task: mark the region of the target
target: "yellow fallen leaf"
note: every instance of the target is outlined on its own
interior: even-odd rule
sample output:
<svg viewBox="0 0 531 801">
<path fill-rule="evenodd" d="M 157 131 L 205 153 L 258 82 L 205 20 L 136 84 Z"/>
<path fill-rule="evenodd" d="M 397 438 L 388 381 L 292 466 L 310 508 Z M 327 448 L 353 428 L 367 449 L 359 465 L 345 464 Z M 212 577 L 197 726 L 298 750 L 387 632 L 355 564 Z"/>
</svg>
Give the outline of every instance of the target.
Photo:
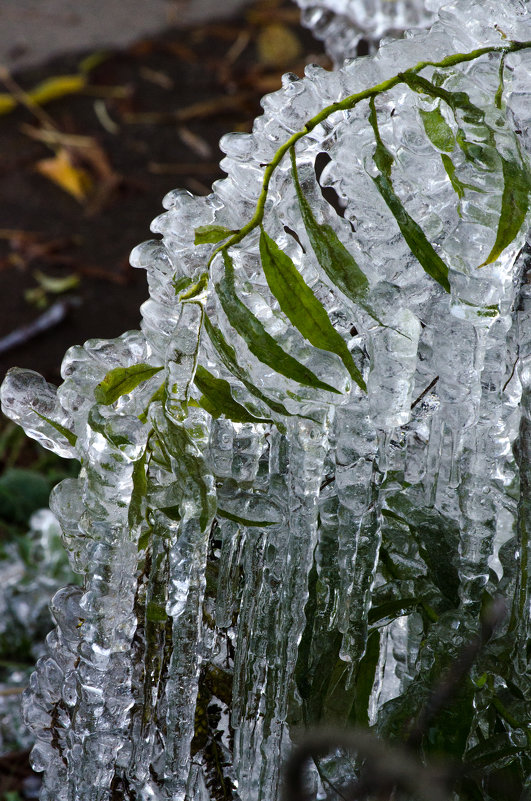
<svg viewBox="0 0 531 801">
<path fill-rule="evenodd" d="M 17 104 L 13 97 L 9 94 L 5 93 L 0 93 L 0 116 L 11 112 L 15 108 Z"/>
<path fill-rule="evenodd" d="M 263 27 L 258 36 L 257 43 L 259 60 L 263 64 L 274 66 L 281 66 L 294 60 L 301 54 L 301 45 L 295 34 L 286 26 L 280 23 L 273 23 Z"/>
<path fill-rule="evenodd" d="M 40 106 L 67 95 L 79 92 L 85 88 L 87 83 L 86 76 L 81 75 L 66 75 L 53 77 L 45 80 L 34 87 L 25 94 L 28 100 Z M 15 109 L 19 101 L 16 96 L 8 93 L 0 93 L 0 116 L 9 113 Z"/>
<path fill-rule="evenodd" d="M 91 187 L 92 183 L 90 176 L 85 170 L 75 167 L 72 163 L 69 151 L 64 148 L 60 148 L 54 157 L 42 160 L 36 163 L 35 169 L 42 175 L 55 183 L 82 203 L 86 199 Z"/>
<path fill-rule="evenodd" d="M 40 105 L 43 105 L 51 101 L 73 93 L 81 91 L 86 85 L 86 79 L 84 75 L 63 75 L 49 78 L 36 86 L 27 93 L 31 100 Z"/>
</svg>

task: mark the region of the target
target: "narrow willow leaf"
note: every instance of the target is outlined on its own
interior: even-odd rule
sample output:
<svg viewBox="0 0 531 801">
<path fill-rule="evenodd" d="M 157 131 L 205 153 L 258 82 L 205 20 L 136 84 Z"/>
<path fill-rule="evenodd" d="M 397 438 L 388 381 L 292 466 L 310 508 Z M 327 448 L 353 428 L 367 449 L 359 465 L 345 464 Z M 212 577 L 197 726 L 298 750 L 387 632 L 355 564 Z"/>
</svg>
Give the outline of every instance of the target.
<svg viewBox="0 0 531 801">
<path fill-rule="evenodd" d="M 380 653 L 380 635 L 379 631 L 374 631 L 369 634 L 365 653 L 359 664 L 356 679 L 356 695 L 354 708 L 355 718 L 353 722 L 358 725 L 368 727 L 369 725 L 369 704 Z"/>
<path fill-rule="evenodd" d="M 213 325 L 205 313 L 204 320 L 205 329 L 213 345 L 221 358 L 222 362 L 233 375 L 241 381 L 248 391 L 268 406 L 273 411 L 282 416 L 291 416 L 287 409 L 280 403 L 262 393 L 259 389 L 255 387 L 247 373 L 239 366 L 236 354 L 234 348 L 228 343 L 220 330 Z"/>
<path fill-rule="evenodd" d="M 382 153 L 381 147 L 385 148 L 380 137 L 374 100 L 371 98 L 369 121 L 373 129 L 377 143 L 373 159 L 381 171 L 378 176 L 372 177 L 375 184 L 396 220 L 403 236 L 411 250 L 425 271 L 442 285 L 448 293 L 450 289 L 448 279 L 448 268 L 432 247 L 421 228 L 406 211 L 401 201 L 394 191 L 390 177 L 390 168 Z"/>
<path fill-rule="evenodd" d="M 441 158 L 444 168 L 452 186 L 452 187 L 461 200 L 464 196 L 465 185 L 459 180 L 456 174 L 455 166 L 450 158 L 447 154 L 441 154 Z"/>
<path fill-rule="evenodd" d="M 500 60 L 499 71 L 499 82 L 497 90 L 495 96 L 495 104 L 498 109 L 502 109 L 503 103 L 504 81 L 504 73 L 506 53 L 503 53 Z"/>
<path fill-rule="evenodd" d="M 96 387 L 94 391 L 94 396 L 97 402 L 104 405 L 109 405 L 113 403 L 121 396 L 128 393 L 160 371 L 163 367 L 154 367 L 145 363 L 141 363 L 126 367 L 119 367 L 110 371 L 105 377 Z"/>
<path fill-rule="evenodd" d="M 402 234 L 413 254 L 418 260 L 425 272 L 435 279 L 446 291 L 450 293 L 450 286 L 448 278 L 448 267 L 436 252 L 428 240 L 423 230 L 408 213 L 394 191 L 391 181 L 385 176 L 381 174 L 373 178 L 374 183 L 396 220 Z"/>
<path fill-rule="evenodd" d="M 378 624 L 383 625 L 400 616 L 415 610 L 421 603 L 419 599 L 415 597 L 404 597 L 383 602 L 373 607 L 369 610 L 368 621 L 371 626 Z"/>
<path fill-rule="evenodd" d="M 86 87 L 87 80 L 84 74 L 55 76 L 40 83 L 28 92 L 28 95 L 34 103 L 42 105 L 70 94 L 79 92 Z"/>
<path fill-rule="evenodd" d="M 50 425 L 64 437 L 68 441 L 70 445 L 75 446 L 77 441 L 77 435 L 65 427 L 61 424 L 54 421 L 45 415 L 33 409 L 36 415 Z"/>
<path fill-rule="evenodd" d="M 377 122 L 377 114 L 375 104 L 374 97 L 371 97 L 369 103 L 370 107 L 369 120 L 375 134 L 376 146 L 373 156 L 374 162 L 381 173 L 390 179 L 391 175 L 394 158 L 390 152 L 385 146 L 380 134 Z"/>
<path fill-rule="evenodd" d="M 208 244 L 215 244 L 226 238 L 236 232 L 220 225 L 213 224 L 201 226 L 195 229 L 195 236 L 194 243 L 195 245 Z"/>
<path fill-rule="evenodd" d="M 128 523 L 130 528 L 134 528 L 142 522 L 143 500 L 147 493 L 147 483 L 146 464 L 147 448 L 138 460 L 133 464 L 132 479 L 133 488 L 128 513 Z"/>
<path fill-rule="evenodd" d="M 234 284 L 234 269 L 232 261 L 227 253 L 223 250 L 223 255 L 225 266 L 225 275 L 215 287 L 224 311 L 230 323 L 244 340 L 252 353 L 262 362 L 273 368 L 276 372 L 304 385 L 341 394 L 339 390 L 321 381 L 314 373 L 283 350 L 276 341 L 265 329 L 261 323 L 242 301 L 237 296 Z"/>
<path fill-rule="evenodd" d="M 197 299 L 200 295 L 204 294 L 208 288 L 209 278 L 207 273 L 200 276 L 200 278 L 181 294 L 179 296 L 178 300 L 181 302 Z"/>
<path fill-rule="evenodd" d="M 222 415 L 235 422 L 270 422 L 270 420 L 255 417 L 243 406 L 233 398 L 230 385 L 226 380 L 217 378 L 203 367 L 198 364 L 194 381 L 196 385 L 203 394 L 199 404 L 214 417 L 218 417 Z"/>
<path fill-rule="evenodd" d="M 451 128 L 446 121 L 438 107 L 430 111 L 419 109 L 419 111 L 425 131 L 432 144 L 438 149 L 447 152 L 451 152 L 454 150 L 456 143 L 455 137 Z"/>
<path fill-rule="evenodd" d="M 369 284 L 365 275 L 359 267 L 354 258 L 339 239 L 331 226 L 318 224 L 308 203 L 302 191 L 298 177 L 294 150 L 291 148 L 292 169 L 294 183 L 304 224 L 313 250 L 321 267 L 330 280 L 348 297 L 358 303 L 368 288 Z"/>
<path fill-rule="evenodd" d="M 488 257 L 479 267 L 485 266 L 492 263 L 498 258 L 505 248 L 511 244 L 519 232 L 526 217 L 529 206 L 529 195 L 531 184 L 529 172 L 523 164 L 515 159 L 508 160 L 502 157 L 502 166 L 504 181 L 504 188 L 502 198 L 502 205 L 495 243 Z"/>
<path fill-rule="evenodd" d="M 147 422 L 149 408 L 152 403 L 160 401 L 164 403 L 166 399 L 166 385 L 164 381 L 152 395 L 146 407 L 142 413 L 138 415 L 138 419 L 143 423 Z"/>
<path fill-rule="evenodd" d="M 492 131 L 489 131 L 489 141 L 485 144 L 481 144 L 477 142 L 471 142 L 467 140 L 465 131 L 460 127 L 456 134 L 456 141 L 468 161 L 479 164 L 484 170 L 493 171 L 499 168 L 499 155 L 496 149 L 495 143 L 492 137 Z"/>
<path fill-rule="evenodd" d="M 289 256 L 281 250 L 262 228 L 260 239 L 260 252 L 263 269 L 271 291 L 278 301 L 281 309 L 298 331 L 315 347 L 335 353 L 340 357 L 354 381 L 366 392 L 366 386 L 361 373 L 355 364 L 351 354 L 344 340 L 331 323 L 325 309 L 306 284 Z"/>
<path fill-rule="evenodd" d="M 216 513 L 217 516 L 224 518 L 248 527 L 266 527 L 278 524 L 274 521 L 257 521 L 244 518 L 231 513 L 218 507 Z"/>
<path fill-rule="evenodd" d="M 192 282 L 191 278 L 187 276 L 182 276 L 178 279 L 173 279 L 172 283 L 174 287 L 175 293 L 177 295 L 184 289 L 189 286 Z"/>
<path fill-rule="evenodd" d="M 208 527 L 215 513 L 216 501 L 212 493 L 212 489 L 210 485 L 210 473 L 206 467 L 203 457 L 189 432 L 181 425 L 165 421 L 163 430 L 154 425 L 155 430 L 159 438 L 159 445 L 165 454 L 170 454 L 178 465 L 180 473 L 179 481 L 183 483 L 193 483 L 199 496 L 201 509 L 199 517 L 199 523 L 203 532 Z M 175 513 L 180 514 L 181 510 L 176 508 Z"/>
<path fill-rule="evenodd" d="M 440 86 L 438 86 L 421 76 L 408 72 L 400 74 L 401 79 L 412 89 L 417 92 L 433 97 L 442 99 L 454 110 L 459 109 L 464 112 L 463 120 L 468 123 L 477 125 L 484 121 L 484 111 L 480 108 L 472 103 L 465 92 L 452 92 L 444 89 Z"/>
</svg>

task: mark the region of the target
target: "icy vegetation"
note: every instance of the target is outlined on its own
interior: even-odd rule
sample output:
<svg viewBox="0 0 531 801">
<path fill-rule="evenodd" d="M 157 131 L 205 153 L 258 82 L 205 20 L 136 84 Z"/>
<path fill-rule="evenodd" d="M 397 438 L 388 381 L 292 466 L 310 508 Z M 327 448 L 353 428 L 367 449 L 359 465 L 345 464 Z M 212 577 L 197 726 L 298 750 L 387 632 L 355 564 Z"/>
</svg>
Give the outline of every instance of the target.
<svg viewBox="0 0 531 801">
<path fill-rule="evenodd" d="M 525 241 L 528 228 L 531 20 L 529 4 L 516 0 L 459 0 L 441 10 L 439 21 L 333 73 L 311 65 L 302 79 L 286 74 L 282 90 L 266 97 L 252 133 L 223 137 L 225 177 L 207 198 L 171 191 L 151 229 L 162 237 L 135 248 L 132 264 L 147 271 L 150 298 L 142 305 L 142 329 L 68 350 L 57 390 L 32 371 L 12 369 L 2 387 L 2 410 L 44 446 L 82 463 L 79 478 L 63 481 L 52 493 L 50 507 L 59 520 L 72 569 L 83 577 L 83 586 L 59 590 L 51 604 L 56 625 L 25 696 L 25 719 L 35 735 L 34 767 L 45 772 L 41 801 L 207 801 L 211 799 L 277 801 L 283 761 L 303 729 L 320 723 L 369 726 L 386 738 L 405 741 L 414 724 L 424 758 L 441 749 L 466 766 L 456 780 L 454 798 L 497 799 L 494 774 L 529 783 L 529 517 L 531 469 L 531 260 Z M 503 596 L 508 613 L 445 708 L 423 731 L 419 723 L 432 687 L 479 629 L 482 609 L 495 596 Z M 354 757 L 336 750 L 309 770 L 308 781 L 318 797 L 331 799 L 359 770 Z"/>
<path fill-rule="evenodd" d="M 311 29 L 314 35 L 325 42 L 326 49 L 337 65 L 341 65 L 346 57 L 355 57 L 358 43 L 362 40 L 374 51 L 383 37 L 398 37 L 411 28 L 428 28 L 437 18 L 436 12 L 448 0 L 296 0 L 302 11 L 302 23 Z"/>
</svg>

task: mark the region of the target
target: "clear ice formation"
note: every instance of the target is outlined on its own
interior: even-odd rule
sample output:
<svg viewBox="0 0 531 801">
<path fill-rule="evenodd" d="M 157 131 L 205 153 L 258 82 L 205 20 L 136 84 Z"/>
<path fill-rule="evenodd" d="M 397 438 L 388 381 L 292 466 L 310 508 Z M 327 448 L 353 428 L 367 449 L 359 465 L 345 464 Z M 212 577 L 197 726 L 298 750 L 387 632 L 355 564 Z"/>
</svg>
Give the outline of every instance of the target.
<svg viewBox="0 0 531 801">
<path fill-rule="evenodd" d="M 374 85 L 417 63 L 512 40 L 531 40 L 530 4 L 519 0 L 459 0 L 445 7 L 430 31 L 418 31 L 332 73 L 311 65 L 302 79 L 286 74 L 282 89 L 264 98 L 252 134 L 229 134 L 222 139 L 226 176 L 206 198 L 180 190 L 169 192 L 151 230 L 161 236 L 134 249 L 131 263 L 147 272 L 149 290 L 140 330 L 68 350 L 58 390 L 32 371 L 12 369 L 2 385 L 2 410 L 46 447 L 82 463 L 79 478 L 63 481 L 52 492 L 51 509 L 59 519 L 72 568 L 83 577 L 83 587 L 60 590 L 51 602 L 55 625 L 25 697 L 25 717 L 36 738 L 32 763 L 45 774 L 41 801 L 201 801 L 231 797 L 245 801 L 275 801 L 279 796 L 279 771 L 296 729 L 322 721 L 352 722 L 352 680 L 369 648 L 380 654 L 366 713 L 375 729 L 386 734 L 398 696 L 421 697 L 436 653 L 455 653 L 473 634 L 484 589 L 507 598 L 518 680 L 529 685 L 524 644 L 529 634 L 526 522 L 531 459 L 531 313 L 529 219 L 495 261 L 479 269 L 493 247 L 504 198 L 504 176 L 529 153 L 530 49 L 506 56 L 501 91 L 499 53 L 436 70 L 428 66 L 421 74 L 445 91 L 467 93 L 471 103 L 485 110 L 484 121 L 399 83 L 375 99 L 381 141 L 392 155 L 393 190 L 449 268 L 449 293 L 420 267 L 376 186 L 375 137 L 366 101 L 323 122 L 296 144 L 299 181 L 318 221 L 331 226 L 369 279 L 363 307 L 328 278 L 317 261 L 303 224 L 288 156 L 273 174 L 263 224 L 323 304 L 367 382 L 367 394 L 354 383 L 337 355 L 311 346 L 281 312 L 261 269 L 257 229 L 232 248 L 234 289 L 271 340 L 337 392 L 302 384 L 263 362 L 226 317 L 227 272 L 219 255 L 213 260 L 208 286 L 185 292 L 204 272 L 214 245 L 194 245 L 194 229 L 203 224 L 239 229 L 253 216 L 264 169 L 282 143 L 325 105 Z M 95 391 L 109 371 L 146 364 L 143 380 L 110 403 L 96 402 Z M 335 758 L 324 772 L 337 783 L 349 778 L 349 765 Z M 320 798 L 334 798 L 316 773 L 309 777 Z M 426 134 L 425 123 L 436 118 L 439 126 L 438 148 Z M 233 419 L 215 410 L 216 398 L 229 396 Z M 318 690 L 332 663 L 334 679 L 326 691 Z M 474 733 L 490 726 L 478 708 Z M 423 609 L 436 617 L 427 637 Z M 336 210 L 322 194 L 337 193 Z M 479 742 L 472 732 L 467 749 Z"/>
<path fill-rule="evenodd" d="M 27 684 L 33 668 L 30 664 L 42 656 L 45 650 L 44 640 L 50 629 L 51 622 L 48 606 L 50 597 L 67 582 L 73 582 L 78 578 L 71 573 L 61 538 L 61 531 L 57 521 L 48 508 L 35 511 L 30 520 L 30 528 L 25 537 L 23 547 L 14 542 L 3 543 L 0 557 L 0 755 L 31 747 L 34 739 L 23 723 L 21 715 L 21 691 Z"/>
<path fill-rule="evenodd" d="M 358 44 L 363 39 L 373 52 L 383 37 L 396 37 L 413 28 L 426 28 L 433 24 L 437 16 L 437 10 L 449 0 L 296 0 L 302 12 L 302 21 L 318 39 L 323 40 L 327 51 L 337 65 L 341 65 L 345 59 L 355 57 Z"/>
</svg>

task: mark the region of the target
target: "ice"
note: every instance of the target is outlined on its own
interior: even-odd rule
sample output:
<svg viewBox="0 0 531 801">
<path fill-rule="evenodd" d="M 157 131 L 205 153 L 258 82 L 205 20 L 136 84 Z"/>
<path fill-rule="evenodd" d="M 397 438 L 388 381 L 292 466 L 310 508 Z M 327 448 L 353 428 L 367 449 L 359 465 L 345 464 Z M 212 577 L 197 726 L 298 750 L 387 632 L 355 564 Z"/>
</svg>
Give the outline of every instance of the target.
<svg viewBox="0 0 531 801">
<path fill-rule="evenodd" d="M 436 18 L 436 11 L 449 0 L 296 0 L 302 11 L 302 21 L 313 33 L 317 38 L 323 40 L 327 50 L 337 65 L 341 65 L 345 59 L 354 57 L 360 40 L 365 40 L 374 50 L 383 37 L 395 37 L 412 28 L 428 28 Z"/>
<path fill-rule="evenodd" d="M 513 240 L 488 262 L 506 199 L 518 211 L 511 189 L 517 164 L 528 170 L 530 69 L 529 51 L 507 56 L 501 96 L 499 52 L 440 70 L 428 67 L 421 74 L 441 90 L 436 98 L 400 83 L 376 97 L 372 114 L 367 100 L 332 116 L 296 142 L 299 181 L 318 224 L 342 241 L 368 280 L 361 296 L 338 286 L 329 266 L 318 260 L 303 219 L 287 155 L 271 176 L 263 227 L 285 252 L 327 313 L 367 384 L 366 394 L 352 379 L 338 354 L 312 345 L 285 315 L 261 268 L 258 229 L 230 246 L 234 283 L 215 244 L 194 245 L 196 227 L 214 225 L 233 230 L 250 221 L 265 171 L 280 144 L 323 107 L 425 60 L 506 41 L 495 25 L 517 40 L 531 39 L 529 3 L 459 0 L 445 6 L 433 28 L 384 44 L 375 56 L 352 60 L 333 73 L 310 65 L 304 78 L 284 77 L 283 88 L 267 97 L 251 134 L 227 134 L 222 141 L 226 176 L 207 198 L 177 190 L 168 194 L 151 230 L 162 236 L 135 248 L 131 263 L 147 272 L 150 297 L 143 303 L 141 330 L 69 349 L 57 391 L 33 371 L 11 370 L 2 386 L 3 411 L 47 447 L 82 463 L 79 477 L 60 482 L 50 500 L 71 565 L 83 578 L 83 588 L 70 586 L 53 596 L 55 626 L 25 696 L 25 715 L 36 739 L 32 761 L 44 774 L 42 799 L 64 801 L 218 801 L 221 792 L 240 801 L 278 801 L 282 762 L 302 728 L 321 724 L 369 724 L 386 734 L 402 698 L 425 699 L 434 659 L 455 653 L 474 636 L 485 593 L 506 597 L 518 676 L 525 682 L 525 647 L 529 629 L 526 523 L 530 513 L 531 373 L 528 212 Z M 440 4 L 316 2 L 306 3 L 306 15 L 326 36 L 337 29 L 337 15 L 374 13 L 366 38 L 428 24 Z M 95 390 L 111 370 L 127 370 L 137 363 L 163 369 L 107 404 Z M 324 760 L 309 778 L 320 798 L 337 801 L 325 786 L 352 778 L 352 763 L 339 753 Z M 393 154 L 388 172 L 395 200 L 382 197 L 382 160 L 375 161 L 375 112 L 380 145 Z M 282 354 L 290 356 L 337 392 L 297 380 L 281 363 Z M 429 139 L 424 121 L 440 107 L 444 147 Z M 373 666 L 363 706 L 355 691 L 359 667 Z M 260 332 L 261 352 L 245 325 L 234 326 L 234 308 Z M 445 103 L 464 94 L 485 113 Z M 448 287 L 432 276 L 440 258 L 448 267 Z M 477 709 L 477 730 L 490 726 L 485 710 Z M 346 29 L 337 51 L 359 35 Z M 417 248 L 421 229 L 431 261 Z"/>
</svg>

